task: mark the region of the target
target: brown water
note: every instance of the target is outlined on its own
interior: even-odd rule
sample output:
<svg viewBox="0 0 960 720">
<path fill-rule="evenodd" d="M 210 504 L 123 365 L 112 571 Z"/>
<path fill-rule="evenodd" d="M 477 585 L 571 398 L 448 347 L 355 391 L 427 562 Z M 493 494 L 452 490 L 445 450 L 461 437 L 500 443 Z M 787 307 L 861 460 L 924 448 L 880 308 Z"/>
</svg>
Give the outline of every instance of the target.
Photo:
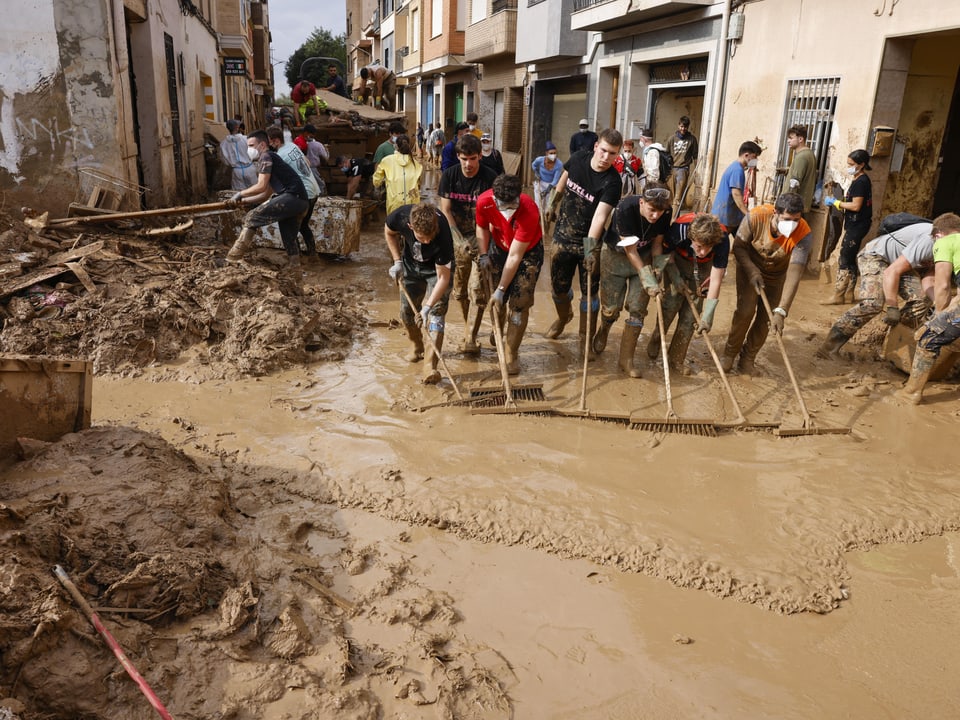
<svg viewBox="0 0 960 720">
<path fill-rule="evenodd" d="M 804 396 L 818 426 L 853 426 L 852 434 L 779 438 L 766 431 L 723 433 L 714 439 L 681 434 L 655 435 L 596 420 L 518 415 L 472 415 L 466 408 L 415 409 L 451 397 L 451 388 L 419 385 L 420 367 L 401 360 L 405 334 L 389 322 L 398 314 L 382 237 L 369 231 L 350 262 L 309 268 L 307 280 L 362 294 L 373 326 L 345 360 L 244 381 L 154 382 L 149 372 L 142 379 L 97 379 L 94 391 L 94 423 L 130 424 L 156 433 L 192 454 L 219 454 L 256 467 L 295 471 L 303 504 L 295 508 L 273 507 L 264 487 L 262 512 L 311 513 L 311 499 L 333 498 L 353 544 L 376 546 L 383 557 L 403 558 L 418 586 L 449 595 L 462 617 L 455 629 L 512 682 L 507 688 L 517 718 L 953 717 L 960 684 L 960 611 L 960 499 L 951 444 L 960 407 L 955 384 L 933 385 L 921 407 L 902 406 L 889 397 L 904 377 L 877 361 L 814 361 L 813 352 L 837 310 L 817 305 L 821 285 L 805 280 L 784 335 Z M 581 364 L 574 322 L 557 342 L 541 336 L 553 318 L 545 275 L 523 347 L 521 383 L 542 383 L 550 403 L 578 408 Z M 587 405 L 592 411 L 664 417 L 664 387 L 658 364 L 647 362 L 643 380 L 626 380 L 615 372 L 619 325 L 601 359 L 589 366 Z M 748 418 L 802 424 L 777 346 L 769 342 L 759 357 L 759 377 L 733 376 L 733 386 Z M 734 417 L 701 340 L 693 340 L 689 375 L 674 377 L 674 403 L 681 418 Z M 496 358 L 485 339 L 480 360 L 458 355 L 462 324 L 458 308 L 449 314 L 446 358 L 460 385 L 499 382 Z M 438 711 L 386 699 L 386 717 L 436 717 Z M 715 322 L 718 345 L 732 313 L 733 281 L 729 277 Z M 367 642 L 393 642 L 386 626 L 357 623 L 354 631 Z M 307 544 L 316 555 L 334 551 L 318 537 Z M 293 691 L 269 716 L 302 702 Z"/>
</svg>

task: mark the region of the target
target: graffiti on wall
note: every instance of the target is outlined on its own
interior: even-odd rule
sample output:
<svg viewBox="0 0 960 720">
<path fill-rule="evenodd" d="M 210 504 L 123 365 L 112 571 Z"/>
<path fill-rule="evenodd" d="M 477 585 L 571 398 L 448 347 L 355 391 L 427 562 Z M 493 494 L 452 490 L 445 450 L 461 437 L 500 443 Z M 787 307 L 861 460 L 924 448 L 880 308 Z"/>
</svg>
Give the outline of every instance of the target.
<svg viewBox="0 0 960 720">
<path fill-rule="evenodd" d="M 18 184 L 23 181 L 22 168 L 25 161 L 33 157 L 70 157 L 78 165 L 95 164 L 95 158 L 86 154 L 95 149 L 95 144 L 86 128 L 71 126 L 62 128 L 60 119 L 56 116 L 48 118 L 30 117 L 26 118 L 14 117 L 13 104 L 4 96 L 0 96 L 0 167 L 8 172 L 10 177 Z"/>
</svg>

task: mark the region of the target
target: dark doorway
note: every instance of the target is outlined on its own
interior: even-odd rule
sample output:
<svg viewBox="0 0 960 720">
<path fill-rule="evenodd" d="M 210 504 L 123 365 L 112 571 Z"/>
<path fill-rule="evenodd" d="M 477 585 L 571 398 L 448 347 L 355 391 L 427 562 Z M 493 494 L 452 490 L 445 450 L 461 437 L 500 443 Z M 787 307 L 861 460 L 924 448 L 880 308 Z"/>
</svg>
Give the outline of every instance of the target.
<svg viewBox="0 0 960 720">
<path fill-rule="evenodd" d="M 182 188 L 186 186 L 184 171 L 183 153 L 180 120 L 178 93 L 177 68 L 172 37 L 165 33 L 164 41 L 167 81 L 171 119 L 174 161 L 178 187 Z"/>
<path fill-rule="evenodd" d="M 932 212 L 933 217 L 946 212 L 960 212 L 960 72 L 958 74 L 955 85 L 941 149 L 938 171 L 937 185 L 935 191 Z"/>
</svg>

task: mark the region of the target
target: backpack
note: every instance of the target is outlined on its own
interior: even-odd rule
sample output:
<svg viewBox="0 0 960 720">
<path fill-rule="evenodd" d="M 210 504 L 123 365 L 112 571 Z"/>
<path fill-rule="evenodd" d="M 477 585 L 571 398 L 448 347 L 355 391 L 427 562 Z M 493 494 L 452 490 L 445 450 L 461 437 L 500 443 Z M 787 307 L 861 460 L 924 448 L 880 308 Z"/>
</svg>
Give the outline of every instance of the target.
<svg viewBox="0 0 960 720">
<path fill-rule="evenodd" d="M 932 221 L 925 218 L 908 213 L 903 212 L 888 215 L 883 218 L 880 223 L 877 230 L 878 235 L 891 234 L 908 226 L 920 223 L 928 223 Z"/>
<path fill-rule="evenodd" d="M 672 156 L 666 151 L 658 151 L 659 163 L 659 172 L 660 176 L 659 181 L 661 183 L 665 183 L 672 173 L 673 167 Z"/>
</svg>

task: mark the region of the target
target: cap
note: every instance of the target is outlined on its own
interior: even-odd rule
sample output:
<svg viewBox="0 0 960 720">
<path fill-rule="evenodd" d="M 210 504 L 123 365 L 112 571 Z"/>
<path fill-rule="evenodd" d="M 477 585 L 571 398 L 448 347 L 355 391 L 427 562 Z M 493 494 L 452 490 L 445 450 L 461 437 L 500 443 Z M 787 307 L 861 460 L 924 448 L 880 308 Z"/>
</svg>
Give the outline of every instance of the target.
<svg viewBox="0 0 960 720">
<path fill-rule="evenodd" d="M 579 126 L 589 126 L 589 122 L 586 118 L 582 118 L 579 122 Z"/>
<path fill-rule="evenodd" d="M 545 145 L 546 150 L 548 151 L 552 150 L 556 150 L 556 146 L 553 142 L 548 140 Z"/>
<path fill-rule="evenodd" d="M 315 126 L 311 124 L 306 124 L 303 129 L 303 132 L 306 133 L 316 134 L 317 131 Z"/>
</svg>

